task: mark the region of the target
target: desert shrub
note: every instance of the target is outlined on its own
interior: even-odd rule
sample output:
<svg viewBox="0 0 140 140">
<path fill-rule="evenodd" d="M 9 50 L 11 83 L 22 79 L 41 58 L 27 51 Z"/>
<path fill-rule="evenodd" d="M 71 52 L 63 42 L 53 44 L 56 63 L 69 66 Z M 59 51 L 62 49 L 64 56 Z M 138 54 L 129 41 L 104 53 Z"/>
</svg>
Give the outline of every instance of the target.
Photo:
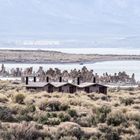
<svg viewBox="0 0 140 140">
<path fill-rule="evenodd" d="M 54 94 L 53 97 L 56 98 L 60 98 L 60 94 Z"/>
<path fill-rule="evenodd" d="M 131 138 L 127 140 L 140 140 L 140 134 L 136 134 L 136 135 L 129 137 Z"/>
<path fill-rule="evenodd" d="M 120 136 L 116 131 L 112 131 L 112 130 L 108 132 L 103 135 L 102 135 L 100 139 L 107 140 L 121 140 Z"/>
<path fill-rule="evenodd" d="M 58 118 L 53 118 L 51 114 L 47 113 L 47 114 L 39 117 L 37 121 L 38 123 L 50 125 L 59 125 L 60 123 L 60 119 Z"/>
<path fill-rule="evenodd" d="M 65 122 L 61 124 L 60 124 L 57 129 L 57 136 L 59 140 L 61 137 L 68 136 L 77 137 L 75 138 L 80 139 L 82 137 L 83 133 L 83 131 L 82 131 L 80 126 L 78 124 L 70 122 Z"/>
<path fill-rule="evenodd" d="M 38 128 L 36 124 L 24 122 L 20 124 L 14 124 L 10 125 L 10 128 L 5 131 L 2 136 L 4 140 L 24 140 L 22 139 L 27 140 L 36 140 L 40 138 L 41 139 L 43 139 L 45 136 L 45 134 L 41 132 L 39 128 Z"/>
<path fill-rule="evenodd" d="M 138 129 L 140 129 L 140 117 L 139 120 L 137 120 L 135 124 Z"/>
<path fill-rule="evenodd" d="M 76 120 L 76 124 L 77 122 L 80 126 L 85 127 L 91 127 L 93 124 L 94 126 L 93 117 L 92 115 L 90 115 L 83 117 L 78 117 Z"/>
<path fill-rule="evenodd" d="M 60 107 L 60 110 L 65 111 L 69 109 L 70 108 L 68 104 L 64 103 L 62 103 Z"/>
<path fill-rule="evenodd" d="M 17 104 L 10 107 L 12 113 L 16 115 L 16 114 L 21 115 L 23 115 L 34 112 L 36 111 L 36 107 L 33 105 L 26 106 L 18 105 Z"/>
<path fill-rule="evenodd" d="M 24 100 L 24 103 L 27 105 L 31 105 L 36 102 L 35 101 L 34 99 L 30 97 L 26 97 Z"/>
<path fill-rule="evenodd" d="M 111 108 L 107 106 L 103 106 L 99 108 L 98 108 L 96 116 L 97 116 L 97 121 L 103 123 L 106 121 L 107 115 L 111 112 Z"/>
<path fill-rule="evenodd" d="M 103 106 L 101 107 L 97 110 L 101 113 L 103 113 L 107 115 L 107 114 L 111 112 L 111 108 L 108 106 Z"/>
<path fill-rule="evenodd" d="M 61 122 L 71 121 L 69 120 L 71 119 L 70 115 L 63 113 L 61 113 L 57 116 L 60 118 Z"/>
<path fill-rule="evenodd" d="M 55 118 L 53 117 L 57 117 L 57 113 L 52 113 L 51 112 L 50 117 Z M 48 112 L 48 114 L 49 114 L 49 113 Z"/>
<path fill-rule="evenodd" d="M 46 111 L 44 110 L 49 111 L 65 111 L 70 107 L 66 104 L 62 103 L 58 100 L 54 99 L 52 99 L 48 101 L 47 100 L 41 101 L 38 106 L 40 110 L 43 110 Z"/>
<path fill-rule="evenodd" d="M 0 102 L 5 103 L 9 100 L 8 99 L 5 95 L 1 94 L 0 95 Z"/>
<path fill-rule="evenodd" d="M 132 120 L 139 121 L 140 117 L 140 113 L 138 112 L 131 112 L 127 114 L 127 118 L 130 120 Z"/>
<path fill-rule="evenodd" d="M 46 124 L 51 126 L 55 125 L 59 125 L 60 123 L 60 122 L 59 118 L 49 118 Z"/>
<path fill-rule="evenodd" d="M 60 140 L 79 140 L 75 137 L 71 136 L 64 136 L 59 139 Z"/>
<path fill-rule="evenodd" d="M 106 133 L 108 131 L 109 127 L 106 123 L 100 124 L 99 122 L 98 127 L 98 128 L 102 133 Z"/>
<path fill-rule="evenodd" d="M 22 115 L 18 115 L 17 114 L 16 119 L 18 122 L 27 121 L 28 122 L 33 120 L 33 118 L 28 114 L 24 114 Z"/>
<path fill-rule="evenodd" d="M 69 102 L 70 105 L 77 106 L 81 106 L 82 104 L 82 102 L 78 100 L 74 99 L 70 99 Z"/>
<path fill-rule="evenodd" d="M 20 105 L 14 104 L 16 105 L 12 105 L 11 104 L 10 109 L 13 114 L 18 114 L 22 115 L 28 113 L 28 112 L 27 108 L 21 105 Z"/>
<path fill-rule="evenodd" d="M 126 116 L 121 112 L 117 111 L 119 112 L 113 112 L 108 115 L 107 120 L 107 124 L 109 125 L 118 126 L 119 125 L 127 122 Z"/>
<path fill-rule="evenodd" d="M 37 121 L 39 123 L 43 124 L 47 124 L 48 122 L 49 117 L 46 115 L 44 116 L 40 116 Z"/>
<path fill-rule="evenodd" d="M 103 101 L 108 101 L 108 97 L 106 95 L 102 95 L 101 98 Z"/>
<path fill-rule="evenodd" d="M 70 107 L 68 105 L 60 102 L 61 101 L 55 100 L 49 100 L 47 103 L 47 107 L 50 108 L 51 111 L 64 111 L 68 109 Z"/>
<path fill-rule="evenodd" d="M 19 94 L 15 94 L 12 99 L 13 101 L 13 102 L 17 103 L 22 104 L 24 103 L 25 95 L 21 93 L 17 93 Z"/>
<path fill-rule="evenodd" d="M 7 122 L 11 122 L 15 120 L 13 116 L 12 117 L 12 113 L 10 109 L 6 107 L 0 107 L 0 120 L 3 121 Z"/>
<path fill-rule="evenodd" d="M 133 104 L 134 104 L 134 100 L 131 98 L 124 98 L 126 99 L 122 98 L 121 97 L 120 101 L 123 105 L 124 103 L 126 107 L 127 106 Z"/>
<path fill-rule="evenodd" d="M 70 116 L 73 117 L 77 117 L 78 115 L 77 116 L 77 111 L 74 109 L 70 109 L 67 111 Z"/>
<path fill-rule="evenodd" d="M 116 88 L 110 88 L 109 87 L 108 92 L 114 93 L 116 90 Z"/>
<path fill-rule="evenodd" d="M 47 104 L 48 100 L 41 100 L 38 104 L 39 109 L 45 111 L 47 107 Z"/>
<path fill-rule="evenodd" d="M 115 129 L 112 127 L 108 126 L 105 124 L 103 125 L 99 125 L 98 128 L 102 133 L 101 137 L 100 138 L 100 139 L 105 140 L 120 140 L 121 139 L 120 136 L 120 132 L 116 129 Z"/>
<path fill-rule="evenodd" d="M 36 109 L 35 105 L 28 105 L 26 108 L 27 112 L 35 112 L 36 110 Z"/>
<path fill-rule="evenodd" d="M 49 102 L 48 100 L 47 107 L 49 107 L 51 111 L 60 111 L 61 106 L 61 102 L 57 100 L 50 100 Z"/>
<path fill-rule="evenodd" d="M 96 136 L 92 136 L 88 139 L 91 140 L 98 140 L 100 139 Z M 83 140 L 85 140 L 84 138 Z"/>
</svg>

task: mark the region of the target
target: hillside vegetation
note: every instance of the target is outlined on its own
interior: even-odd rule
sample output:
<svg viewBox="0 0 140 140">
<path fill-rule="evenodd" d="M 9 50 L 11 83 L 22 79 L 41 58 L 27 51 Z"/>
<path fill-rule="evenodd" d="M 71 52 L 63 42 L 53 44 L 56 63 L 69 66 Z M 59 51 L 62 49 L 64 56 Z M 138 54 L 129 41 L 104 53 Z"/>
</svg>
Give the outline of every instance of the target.
<svg viewBox="0 0 140 140">
<path fill-rule="evenodd" d="M 23 85 L 16 85 L 9 82 L 0 81 L 0 138 L 4 140 L 139 140 L 140 138 L 140 90 L 136 89 L 130 88 L 126 90 L 116 89 L 109 89 L 107 96 L 102 94 L 92 93 L 91 94 L 81 93 L 70 94 L 64 93 L 54 93 L 50 94 L 45 92 L 40 92 L 36 93 L 35 91 L 30 92 L 25 89 Z"/>
<path fill-rule="evenodd" d="M 86 62 L 95 62 L 104 61 L 121 60 L 140 60 L 140 55 L 108 55 L 90 54 L 71 54 L 54 51 L 50 51 L 36 50 L 0 50 L 0 58 L 1 62 L 10 63 L 69 63 Z"/>
</svg>

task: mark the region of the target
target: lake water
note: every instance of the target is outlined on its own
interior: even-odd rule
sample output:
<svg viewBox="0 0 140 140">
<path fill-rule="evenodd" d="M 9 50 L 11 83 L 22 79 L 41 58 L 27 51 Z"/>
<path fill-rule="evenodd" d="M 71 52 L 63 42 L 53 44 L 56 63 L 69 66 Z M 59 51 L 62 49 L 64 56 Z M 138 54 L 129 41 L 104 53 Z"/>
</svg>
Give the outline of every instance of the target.
<svg viewBox="0 0 140 140">
<path fill-rule="evenodd" d="M 4 48 L 0 47 L 2 49 L 11 49 L 18 50 L 16 49 L 21 50 L 39 50 L 37 49 L 52 51 L 57 51 L 67 53 L 83 54 L 115 54 L 130 55 L 140 55 L 140 48 L 136 47 L 137 48 L 125 47 L 112 48 L 106 47 L 103 48 L 99 47 L 98 48 L 96 47 L 89 48 L 79 47 L 74 48 L 68 47 L 45 47 L 47 46 L 43 47 L 42 46 L 38 47 L 34 47 L 36 46 L 32 47 L 31 46 L 27 47 L 23 47 L 17 48 L 15 47 L 11 48 L 13 47 L 9 48 L 11 47 Z"/>
<path fill-rule="evenodd" d="M 83 47 L 79 48 L 58 48 L 54 47 L 56 48 L 45 48 L 45 50 L 56 51 L 68 53 L 71 53 L 80 54 L 78 53 L 83 54 L 114 54 L 129 55 L 140 55 L 140 48 L 124 48 L 126 47 L 122 48 L 124 47 L 120 48 L 106 48 L 108 47 L 104 48 L 96 48 L 98 47 L 92 48 L 81 48 Z"/>
<path fill-rule="evenodd" d="M 28 67 L 33 67 L 33 70 L 36 71 L 38 70 L 39 66 L 41 66 L 46 70 L 50 68 L 58 68 L 62 70 L 70 70 L 76 68 L 76 69 L 80 69 L 84 66 L 85 66 L 89 69 L 93 69 L 94 71 L 94 73 L 99 73 L 97 74 L 101 75 L 106 72 L 108 72 L 110 74 L 118 73 L 120 71 L 125 71 L 129 74 L 135 73 L 136 77 L 136 80 L 139 81 L 140 81 L 140 61 L 104 61 L 106 62 L 89 63 L 83 65 L 77 64 L 5 64 L 6 70 L 11 70 L 9 69 L 18 67 L 24 69 Z"/>
</svg>

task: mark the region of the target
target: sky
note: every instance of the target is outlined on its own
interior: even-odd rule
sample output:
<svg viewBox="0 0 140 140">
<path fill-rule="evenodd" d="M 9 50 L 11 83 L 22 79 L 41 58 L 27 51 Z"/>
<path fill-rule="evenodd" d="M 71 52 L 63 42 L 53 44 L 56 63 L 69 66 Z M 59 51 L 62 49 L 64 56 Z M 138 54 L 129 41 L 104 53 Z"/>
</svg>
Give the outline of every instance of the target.
<svg viewBox="0 0 140 140">
<path fill-rule="evenodd" d="M 10 43 L 25 44 L 32 43 L 27 41 L 41 40 L 51 40 L 51 43 L 57 45 L 62 43 L 64 46 L 64 43 L 71 44 L 78 42 L 79 45 L 83 44 L 104 47 L 102 46 L 118 47 L 116 46 L 133 47 L 139 47 L 140 43 L 140 0 L 0 0 L 0 43 L 6 44 Z M 34 44 L 39 44 L 35 42 Z"/>
</svg>

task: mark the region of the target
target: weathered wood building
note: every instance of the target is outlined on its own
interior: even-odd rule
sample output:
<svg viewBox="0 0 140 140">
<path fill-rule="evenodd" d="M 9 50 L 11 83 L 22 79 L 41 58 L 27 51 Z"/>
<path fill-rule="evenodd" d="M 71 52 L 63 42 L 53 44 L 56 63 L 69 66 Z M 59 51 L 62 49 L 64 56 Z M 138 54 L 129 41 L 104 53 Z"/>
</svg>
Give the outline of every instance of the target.
<svg viewBox="0 0 140 140">
<path fill-rule="evenodd" d="M 77 85 L 77 90 L 80 91 L 85 91 L 86 93 L 90 93 L 94 92 L 99 93 L 107 94 L 107 86 L 102 85 L 94 83 L 90 83 L 86 82 L 84 83 L 80 83 L 82 84 Z"/>
<path fill-rule="evenodd" d="M 86 82 L 84 83 L 80 83 L 79 79 L 78 78 L 77 84 L 75 84 L 67 82 L 62 82 L 62 78 L 59 82 L 49 82 L 49 80 L 46 81 L 48 82 L 37 82 L 35 77 L 34 79 L 33 77 L 33 82 L 29 82 L 29 80 L 27 76 L 26 79 L 26 89 L 29 90 L 43 91 L 47 91 L 49 93 L 57 92 L 68 93 L 73 93 L 83 91 L 87 93 L 91 93 L 93 92 L 107 94 L 107 86 L 102 85 L 94 83 L 90 83 Z"/>
<path fill-rule="evenodd" d="M 44 82 L 28 82 L 30 83 L 26 84 L 26 89 L 29 90 L 43 91 L 48 91 L 47 86 L 48 88 L 48 83 Z"/>
</svg>

